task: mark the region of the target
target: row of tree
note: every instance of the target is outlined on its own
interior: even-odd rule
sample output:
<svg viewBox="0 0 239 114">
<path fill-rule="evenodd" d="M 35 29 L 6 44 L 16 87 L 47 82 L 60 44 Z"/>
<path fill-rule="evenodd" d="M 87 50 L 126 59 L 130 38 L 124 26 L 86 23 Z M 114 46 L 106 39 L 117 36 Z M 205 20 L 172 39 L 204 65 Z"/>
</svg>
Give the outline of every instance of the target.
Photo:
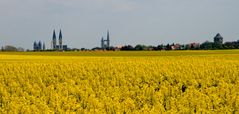
<svg viewBox="0 0 239 114">
<path fill-rule="evenodd" d="M 239 49 L 239 41 L 234 41 L 236 42 L 227 42 L 223 44 L 216 44 L 212 42 L 205 42 L 200 45 L 200 49 L 214 50 L 217 49 Z"/>
<path fill-rule="evenodd" d="M 19 51 L 20 52 L 25 51 L 24 48 L 20 47 L 16 47 L 11 45 L 8 45 L 1 47 L 1 51 L 11 52 L 15 52 Z"/>
<path fill-rule="evenodd" d="M 231 42 L 227 42 L 223 44 L 219 44 L 212 42 L 207 42 L 209 41 L 205 42 L 201 44 L 194 43 L 190 44 L 183 45 L 179 44 L 169 44 L 165 45 L 163 44 L 156 46 L 137 45 L 135 47 L 130 45 L 126 45 L 122 47 L 119 49 L 117 50 L 130 51 L 139 51 L 156 50 L 154 51 L 161 50 L 209 50 L 226 49 L 239 49 L 239 41 Z M 111 48 L 111 50 L 117 49 L 115 48 Z"/>
<path fill-rule="evenodd" d="M 195 43 L 188 44 L 184 45 L 178 44 L 165 44 L 167 45 L 162 44 L 157 46 L 151 46 L 141 45 L 139 44 L 135 46 L 130 45 L 126 45 L 121 47 L 111 47 L 108 49 L 106 50 L 112 50 L 117 51 L 115 50 L 128 51 L 150 51 L 167 50 L 209 50 L 226 49 L 239 49 L 239 40 L 237 41 L 231 42 L 227 42 L 222 44 L 218 44 L 213 42 L 209 42 L 207 41 L 201 44 Z M 3 47 L 2 46 L 1 51 L 25 51 L 24 48 L 12 46 L 13 45 L 7 45 Z M 91 49 L 81 48 L 82 49 L 72 48 L 74 49 L 69 49 L 66 51 L 91 51 L 89 50 Z M 102 49 L 97 47 L 92 49 L 91 50 L 102 50 Z M 47 51 L 53 51 L 51 50 L 44 50 Z M 27 51 L 29 51 L 28 49 Z"/>
</svg>

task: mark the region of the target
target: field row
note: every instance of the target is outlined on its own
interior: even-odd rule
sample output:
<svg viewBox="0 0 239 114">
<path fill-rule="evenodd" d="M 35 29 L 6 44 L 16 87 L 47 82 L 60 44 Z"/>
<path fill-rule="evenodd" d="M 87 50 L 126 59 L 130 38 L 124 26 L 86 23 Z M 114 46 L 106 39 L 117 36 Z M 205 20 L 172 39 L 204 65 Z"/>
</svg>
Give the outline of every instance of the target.
<svg viewBox="0 0 239 114">
<path fill-rule="evenodd" d="M 221 113 L 230 112 L 239 113 L 239 78 L 239 55 L 228 55 L 178 56 L 136 57 L 79 57 L 73 56 L 69 57 L 63 56 L 59 57 L 55 56 L 5 55 L 0 55 L 0 113 L 55 113 L 73 112 L 78 113 L 166 113 Z"/>
</svg>

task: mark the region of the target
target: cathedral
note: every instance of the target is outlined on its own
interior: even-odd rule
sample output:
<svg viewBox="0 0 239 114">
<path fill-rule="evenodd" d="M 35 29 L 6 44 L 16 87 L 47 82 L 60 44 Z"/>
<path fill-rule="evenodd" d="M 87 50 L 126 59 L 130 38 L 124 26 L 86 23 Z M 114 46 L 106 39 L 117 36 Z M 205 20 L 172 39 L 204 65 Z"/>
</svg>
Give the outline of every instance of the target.
<svg viewBox="0 0 239 114">
<path fill-rule="evenodd" d="M 41 41 L 37 42 L 35 41 L 33 45 L 33 50 L 36 51 L 41 51 L 46 49 L 45 44 L 44 42 L 43 45 Z"/>
<path fill-rule="evenodd" d="M 107 31 L 107 39 L 105 40 L 102 36 L 101 43 L 101 48 L 105 50 L 107 49 L 108 51 L 110 48 L 110 40 L 109 31 Z"/>
<path fill-rule="evenodd" d="M 55 29 L 53 32 L 52 46 L 52 50 L 59 50 L 60 51 L 67 50 L 67 45 L 63 45 L 63 39 L 61 38 L 63 38 L 61 30 L 60 29 L 59 37 L 59 41 L 57 45 L 57 39 Z"/>
</svg>

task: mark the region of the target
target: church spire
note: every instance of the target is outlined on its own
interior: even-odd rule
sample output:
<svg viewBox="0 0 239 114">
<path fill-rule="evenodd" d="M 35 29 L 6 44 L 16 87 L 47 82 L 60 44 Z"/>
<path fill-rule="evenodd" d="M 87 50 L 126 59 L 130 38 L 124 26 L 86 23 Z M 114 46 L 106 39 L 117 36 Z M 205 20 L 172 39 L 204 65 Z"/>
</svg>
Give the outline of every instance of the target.
<svg viewBox="0 0 239 114">
<path fill-rule="evenodd" d="M 109 30 L 107 30 L 107 40 L 111 39 L 110 38 L 109 34 Z"/>
<path fill-rule="evenodd" d="M 62 33 L 60 29 L 59 38 L 60 39 L 62 39 Z"/>
<path fill-rule="evenodd" d="M 53 40 L 56 39 L 56 34 L 54 29 L 53 34 Z"/>
<path fill-rule="evenodd" d="M 101 43 L 101 48 L 104 49 L 104 38 L 102 36 Z"/>
<path fill-rule="evenodd" d="M 63 50 L 63 44 L 62 37 L 62 33 L 60 29 L 59 38 L 59 50 Z"/>
<path fill-rule="evenodd" d="M 57 45 L 56 42 L 57 44 L 55 29 L 53 32 L 53 38 L 52 42 L 53 46 L 52 44 L 53 48 L 52 46 L 53 50 L 55 50 L 57 46 L 55 45 Z"/>
<path fill-rule="evenodd" d="M 42 50 L 45 50 L 46 49 L 45 42 L 43 42 Z"/>
<path fill-rule="evenodd" d="M 110 39 L 109 30 L 107 30 L 107 47 L 109 50 L 110 46 Z"/>
<path fill-rule="evenodd" d="M 34 51 L 37 51 L 38 45 L 37 47 L 37 43 L 38 42 L 34 41 L 33 48 Z"/>
</svg>

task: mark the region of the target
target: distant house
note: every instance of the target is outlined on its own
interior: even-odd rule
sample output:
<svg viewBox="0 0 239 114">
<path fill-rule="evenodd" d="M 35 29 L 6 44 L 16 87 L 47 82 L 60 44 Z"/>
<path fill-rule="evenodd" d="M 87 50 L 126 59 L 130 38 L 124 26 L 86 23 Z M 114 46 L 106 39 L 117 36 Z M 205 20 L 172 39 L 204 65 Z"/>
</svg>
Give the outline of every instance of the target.
<svg viewBox="0 0 239 114">
<path fill-rule="evenodd" d="M 171 49 L 174 50 L 180 50 L 181 49 L 181 45 L 179 44 L 173 44 L 175 45 L 171 45 Z"/>
<path fill-rule="evenodd" d="M 189 43 L 191 44 L 187 44 L 186 47 L 188 49 L 199 49 L 200 47 L 200 43 Z"/>
<path fill-rule="evenodd" d="M 120 51 L 121 50 L 123 46 L 121 45 L 117 45 L 119 46 L 114 47 L 114 51 Z"/>
</svg>

